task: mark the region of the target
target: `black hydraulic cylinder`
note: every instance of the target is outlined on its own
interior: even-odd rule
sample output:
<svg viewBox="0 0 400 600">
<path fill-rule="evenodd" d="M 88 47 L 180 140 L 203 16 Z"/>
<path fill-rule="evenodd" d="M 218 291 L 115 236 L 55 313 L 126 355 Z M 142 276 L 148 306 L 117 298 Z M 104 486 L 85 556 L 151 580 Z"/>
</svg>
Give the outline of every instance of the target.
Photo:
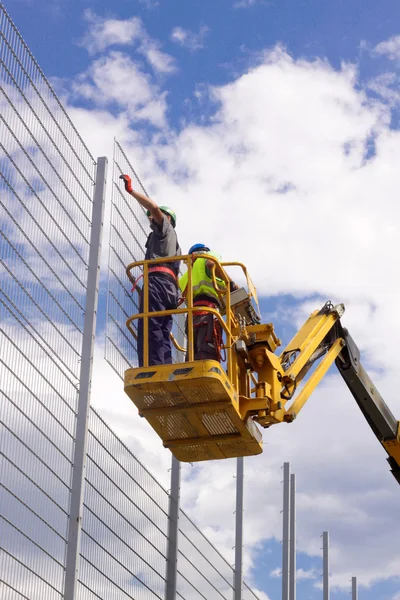
<svg viewBox="0 0 400 600">
<path fill-rule="evenodd" d="M 347 385 L 359 407 L 379 442 L 390 440 L 396 440 L 397 436 L 398 423 L 395 417 L 392 413 L 361 364 L 359 349 L 346 329 L 342 328 L 338 323 L 338 328 L 337 335 L 345 340 L 346 344 L 335 363 L 342 377 Z M 389 456 L 388 460 L 393 474 L 399 484 L 400 482 L 400 465 L 398 465 L 394 458 Z"/>
<path fill-rule="evenodd" d="M 390 439 L 396 438 L 397 432 L 397 421 L 361 364 L 359 350 L 352 338 L 346 329 L 342 329 L 341 336 L 345 338 L 346 345 L 341 352 L 341 356 L 344 361 L 339 356 L 335 362 L 338 369 L 352 394 L 374 433 L 380 442 Z"/>
</svg>

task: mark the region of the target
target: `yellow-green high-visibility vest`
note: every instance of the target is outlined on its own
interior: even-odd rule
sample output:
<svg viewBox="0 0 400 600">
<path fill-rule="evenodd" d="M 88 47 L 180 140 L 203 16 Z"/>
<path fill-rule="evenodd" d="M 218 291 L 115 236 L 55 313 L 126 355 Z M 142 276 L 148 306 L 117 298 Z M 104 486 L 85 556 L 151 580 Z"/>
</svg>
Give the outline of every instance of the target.
<svg viewBox="0 0 400 600">
<path fill-rule="evenodd" d="M 206 265 L 207 259 L 203 258 L 197 258 L 192 267 L 192 280 L 193 296 L 194 300 L 198 295 L 205 295 L 210 297 L 219 303 L 219 298 L 213 284 L 212 278 L 207 273 Z M 186 288 L 188 280 L 188 273 L 186 272 L 179 280 L 179 286 L 182 293 Z M 227 284 L 218 278 L 215 278 L 220 289 L 224 289 Z M 219 255 L 208 251 L 208 254 L 220 260 Z"/>
</svg>

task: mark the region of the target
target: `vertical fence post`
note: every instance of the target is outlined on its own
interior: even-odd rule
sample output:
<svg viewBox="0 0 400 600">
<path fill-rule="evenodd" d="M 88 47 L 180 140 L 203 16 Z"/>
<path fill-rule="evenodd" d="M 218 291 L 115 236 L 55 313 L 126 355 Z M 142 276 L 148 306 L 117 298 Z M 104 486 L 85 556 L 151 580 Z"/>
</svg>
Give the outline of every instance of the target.
<svg viewBox="0 0 400 600">
<path fill-rule="evenodd" d="M 284 471 L 283 488 L 283 529 L 282 552 L 282 600 L 289 600 L 289 563 L 290 565 L 289 547 L 290 511 L 290 463 L 285 462 L 283 467 Z"/>
<path fill-rule="evenodd" d="M 79 390 L 76 424 L 75 443 L 71 491 L 64 592 L 64 600 L 75 600 L 78 577 L 83 504 L 85 474 L 86 468 L 86 454 L 93 360 L 98 298 L 101 250 L 107 167 L 107 158 L 101 157 L 97 162 L 96 180 L 94 189 L 87 285 L 86 302 L 82 348 Z"/>
<path fill-rule="evenodd" d="M 289 534 L 290 546 L 290 550 L 289 554 L 290 558 L 289 583 L 289 596 L 290 600 L 296 600 L 296 478 L 295 474 L 291 474 L 290 481 L 290 530 Z"/>
<path fill-rule="evenodd" d="M 176 319 L 177 323 L 177 337 L 176 335 L 177 343 L 184 348 L 186 339 L 185 332 L 185 322 L 186 318 L 184 314 L 179 314 Z M 178 363 L 185 362 L 185 353 L 177 350 L 176 353 L 176 358 Z"/>
<path fill-rule="evenodd" d="M 330 596 L 329 585 L 329 532 L 323 532 L 323 600 L 329 600 Z"/>
<path fill-rule="evenodd" d="M 165 600 L 176 600 L 177 578 L 178 544 L 179 519 L 180 503 L 180 473 L 181 469 L 180 462 L 172 455 L 171 482 L 171 487 L 169 501 L 169 515 L 168 522 L 167 545 L 166 587 Z"/>
<path fill-rule="evenodd" d="M 244 458 L 240 456 L 237 460 L 236 487 L 236 516 L 235 539 L 235 561 L 234 584 L 234 600 L 242 600 L 243 576 L 243 506 L 244 484 Z"/>
<path fill-rule="evenodd" d="M 358 600 L 358 594 L 357 579 L 356 577 L 352 577 L 352 600 Z"/>
</svg>

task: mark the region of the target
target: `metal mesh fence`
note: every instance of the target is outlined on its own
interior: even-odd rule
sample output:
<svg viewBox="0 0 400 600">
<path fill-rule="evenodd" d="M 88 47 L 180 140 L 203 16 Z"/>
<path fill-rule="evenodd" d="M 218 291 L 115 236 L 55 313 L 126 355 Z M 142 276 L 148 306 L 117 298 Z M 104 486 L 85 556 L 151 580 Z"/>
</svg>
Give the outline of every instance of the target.
<svg viewBox="0 0 400 600">
<path fill-rule="evenodd" d="M 139 305 L 137 293 L 132 294 L 129 290 L 131 286 L 126 274 L 126 268 L 128 264 L 144 258 L 146 241 L 148 234 L 148 225 L 145 213 L 141 206 L 130 196 L 126 193 L 119 179 L 120 174 L 125 173 L 131 175 L 133 188 L 147 196 L 147 193 L 120 145 L 116 140 L 114 146 L 114 151 L 112 181 L 112 202 L 110 232 L 110 240 L 108 274 L 108 287 L 105 358 L 120 376 L 137 361 L 137 351 L 136 342 L 127 329 L 125 325 L 126 320 L 133 314 L 139 312 Z"/>
<path fill-rule="evenodd" d="M 242 600 L 251 600 L 258 599 L 258 597 L 254 591 L 244 582 L 243 584 L 242 595 Z"/>
<path fill-rule="evenodd" d="M 92 408 L 90 415 L 87 471 L 82 539 L 79 600 L 119 598 L 134 598 L 138 600 L 164 599 L 164 593 L 166 572 L 169 494 L 146 469 Z M 231 599 L 233 595 L 233 568 L 186 514 L 181 509 L 179 519 L 179 543 L 177 596 L 183 600 L 214 599 Z M 251 588 L 244 583 L 243 590 L 243 600 L 258 600 Z"/>
<path fill-rule="evenodd" d="M 182 510 L 179 517 L 179 551 L 177 588 L 183 596 L 195 599 L 207 598 L 224 599 L 231 599 L 233 595 L 233 568 Z"/>
<path fill-rule="evenodd" d="M 146 239 L 150 231 L 148 220 L 142 207 L 130 196 L 126 193 L 119 177 L 123 173 L 131 176 L 133 188 L 146 195 L 148 194 L 119 143 L 115 140 L 114 149 L 112 184 L 112 198 L 109 263 L 105 358 L 121 378 L 125 370 L 133 366 L 137 366 L 137 348 L 135 338 L 130 334 L 125 325 L 126 320 L 132 315 L 139 312 L 139 302 L 138 291 L 131 292 L 131 285 L 126 274 L 127 264 L 144 259 Z M 181 344 L 184 337 L 184 317 L 179 320 L 175 319 L 172 332 Z M 174 348 L 173 353 L 174 360 L 178 362 L 179 354 Z M 135 274 L 138 278 L 141 273 L 139 267 Z"/>
<path fill-rule="evenodd" d="M 107 599 L 125 597 L 140 600 L 163 598 L 164 590 L 168 516 L 168 494 L 115 435 L 93 409 L 90 414 L 87 475 L 85 492 L 79 597 L 83 599 L 95 597 Z"/>
<path fill-rule="evenodd" d="M 63 591 L 63 585 L 77 395 L 86 288 L 86 276 L 95 163 L 2 4 L 0 4 L 0 195 L 1 217 L 0 246 L 0 519 L 0 574 L 3 598 L 58 599 Z"/>
<path fill-rule="evenodd" d="M 184 597 L 191 600 L 195 600 L 203 598 L 223 599 L 232 600 L 234 591 L 234 575 L 233 566 L 222 555 L 185 513 L 181 509 L 179 519 L 179 549 L 178 568 L 177 591 Z M 242 600 L 257 600 L 257 596 L 247 584 L 243 581 Z"/>
</svg>

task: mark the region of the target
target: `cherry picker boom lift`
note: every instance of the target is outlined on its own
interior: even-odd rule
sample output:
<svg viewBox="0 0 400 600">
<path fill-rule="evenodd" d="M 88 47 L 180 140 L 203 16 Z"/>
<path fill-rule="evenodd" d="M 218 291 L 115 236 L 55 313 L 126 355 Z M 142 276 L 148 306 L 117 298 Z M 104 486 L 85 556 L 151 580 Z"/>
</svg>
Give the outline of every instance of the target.
<svg viewBox="0 0 400 600">
<path fill-rule="evenodd" d="M 347 330 L 341 326 L 344 304 L 332 305 L 329 301 L 319 310 L 313 312 L 280 355 L 274 353 L 281 344 L 271 323 L 261 324 L 256 291 L 245 266 L 240 263 L 220 263 L 212 256 L 206 254 L 198 256 L 211 260 L 219 266 L 227 285 L 229 279 L 225 269 L 234 266 L 242 269 L 246 283 L 244 287 L 231 292 L 228 285 L 221 290 L 213 273 L 213 282 L 220 299 L 221 310 L 193 305 L 191 256 L 179 257 L 188 267 L 188 280 L 186 306 L 173 310 L 148 313 L 148 269 L 159 262 L 176 261 L 178 257 L 132 263 L 127 268 L 127 275 L 134 285 L 137 271 L 143 272 L 143 313 L 132 315 L 126 323 L 132 335 L 137 338 L 135 322 L 143 318 L 144 340 L 144 367 L 128 369 L 125 373 L 124 390 L 138 409 L 140 415 L 146 419 L 178 460 L 190 462 L 255 455 L 262 453 L 262 437 L 259 427 L 268 428 L 275 424 L 294 421 L 310 395 L 334 363 L 375 435 L 388 454 L 389 469 L 400 484 L 400 435 L 399 424 L 368 376 L 360 361 L 360 352 Z M 187 362 L 152 366 L 148 364 L 148 318 L 169 315 L 187 315 L 187 349 L 182 348 L 173 337 L 173 342 L 180 352 L 187 352 Z M 192 313 L 199 310 L 212 313 L 219 322 L 225 334 L 226 359 L 223 364 L 213 360 L 194 360 L 193 330 Z"/>
</svg>

